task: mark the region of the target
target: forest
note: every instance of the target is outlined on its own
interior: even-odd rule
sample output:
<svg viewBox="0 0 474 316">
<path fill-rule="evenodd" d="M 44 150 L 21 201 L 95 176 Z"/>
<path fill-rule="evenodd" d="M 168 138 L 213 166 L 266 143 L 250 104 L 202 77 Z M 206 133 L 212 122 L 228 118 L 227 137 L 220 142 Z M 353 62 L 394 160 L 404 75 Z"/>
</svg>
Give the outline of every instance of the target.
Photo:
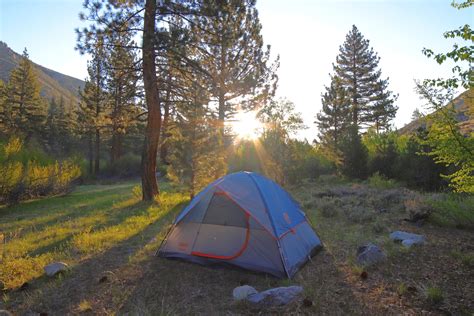
<svg viewBox="0 0 474 316">
<path fill-rule="evenodd" d="M 314 96 L 314 126 L 317 131 L 310 141 L 297 135 L 309 127 L 293 101 L 278 94 L 280 57 L 264 40 L 256 0 L 224 1 L 119 1 L 85 0 L 76 32 L 76 51 L 88 57 L 86 82 L 72 94 L 45 95 L 37 69 L 25 47 L 18 64 L 0 84 L 0 290 L 4 294 L 0 307 L 22 315 L 31 311 L 42 314 L 166 314 L 222 313 L 364 314 L 431 314 L 470 315 L 474 310 L 472 289 L 474 256 L 474 96 L 473 92 L 474 32 L 467 23 L 438 36 L 459 41 L 449 51 L 441 52 L 420 46 L 419 53 L 432 60 L 433 67 L 446 66 L 453 70 L 450 78 L 426 78 L 412 82 L 421 102 L 414 106 L 410 124 L 397 129 L 393 123 L 400 105 L 397 92 L 391 89 L 389 76 L 379 65 L 381 56 L 355 24 L 341 40 L 321 96 Z M 240 171 L 259 173 L 290 192 L 310 220 L 324 247 L 295 279 L 281 281 L 241 271 L 205 270 L 199 280 L 201 268 L 152 257 L 167 235 L 176 214 L 213 181 Z M 218 290 L 221 281 L 229 294 L 235 286 L 252 283 L 262 289 L 296 284 L 304 286 L 304 301 L 272 309 L 232 303 Z M 369 268 L 355 262 L 354 249 L 371 240 L 380 244 L 391 262 Z M 428 236 L 427 244 L 413 250 L 400 249 L 383 235 L 398 228 Z M 72 268 L 52 281 L 43 276 L 43 266 L 56 261 L 66 262 Z M 473 10 L 473 1 L 455 2 L 447 10 Z M 332 306 L 330 293 L 341 293 Z M 193 292 L 202 281 L 208 288 Z M 177 278 L 183 278 L 184 286 L 176 285 Z M 139 284 L 152 279 L 146 287 Z"/>
</svg>

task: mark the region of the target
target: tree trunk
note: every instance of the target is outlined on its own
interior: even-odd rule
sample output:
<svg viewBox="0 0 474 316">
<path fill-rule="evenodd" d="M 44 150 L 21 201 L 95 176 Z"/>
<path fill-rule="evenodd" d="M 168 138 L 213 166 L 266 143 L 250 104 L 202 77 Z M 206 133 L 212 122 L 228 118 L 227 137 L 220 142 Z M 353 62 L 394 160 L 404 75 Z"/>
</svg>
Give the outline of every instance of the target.
<svg viewBox="0 0 474 316">
<path fill-rule="evenodd" d="M 100 130 L 98 129 L 96 129 L 95 136 L 95 155 L 94 174 L 97 176 L 99 174 L 100 170 Z"/>
<path fill-rule="evenodd" d="M 156 177 L 156 163 L 157 153 L 160 135 L 161 123 L 161 115 L 157 85 L 155 58 L 155 46 L 154 42 L 155 24 L 156 0 L 146 0 L 145 7 L 142 54 L 143 62 L 143 78 L 145 95 L 148 111 L 147 122 L 141 163 L 142 195 L 142 200 L 152 200 L 154 196 L 159 194 L 158 185 Z"/>
<path fill-rule="evenodd" d="M 118 156 L 118 150 L 119 134 L 116 130 L 115 127 L 114 130 L 112 132 L 111 149 L 110 154 L 110 160 L 111 164 L 114 164 L 119 157 Z"/>
<path fill-rule="evenodd" d="M 89 160 L 89 174 L 92 175 L 93 173 L 93 146 L 92 131 L 88 132 L 88 148 L 89 154 L 88 152 Z"/>
<path fill-rule="evenodd" d="M 168 87 L 166 94 L 164 106 L 164 111 L 162 129 L 163 130 L 161 143 L 160 150 L 160 162 L 166 165 L 170 164 L 167 160 L 168 150 L 168 143 L 167 145 L 166 140 L 170 135 L 168 128 L 170 111 L 170 107 L 169 105 L 170 103 L 171 87 Z M 171 75 L 168 75 L 168 83 L 171 79 Z"/>
</svg>

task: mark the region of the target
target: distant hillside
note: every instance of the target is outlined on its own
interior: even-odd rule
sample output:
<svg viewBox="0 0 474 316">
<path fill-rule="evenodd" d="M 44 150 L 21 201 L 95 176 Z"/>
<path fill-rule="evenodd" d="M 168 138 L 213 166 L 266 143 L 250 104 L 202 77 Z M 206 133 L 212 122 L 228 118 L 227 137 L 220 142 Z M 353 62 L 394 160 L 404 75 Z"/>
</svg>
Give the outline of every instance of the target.
<svg viewBox="0 0 474 316">
<path fill-rule="evenodd" d="M 454 105 L 456 112 L 456 117 L 460 124 L 461 129 L 464 134 L 468 135 L 474 132 L 474 118 L 469 118 L 468 111 L 469 111 L 469 107 L 474 108 L 474 88 L 470 88 L 472 89 L 467 90 L 462 93 L 452 101 Z M 426 117 L 414 120 L 398 130 L 400 134 L 411 134 L 415 132 L 420 127 L 426 127 L 429 122 L 429 114 Z"/>
<path fill-rule="evenodd" d="M 76 103 L 78 100 L 78 89 L 84 87 L 85 82 L 70 76 L 65 75 L 37 64 L 33 63 L 36 68 L 38 78 L 41 88 L 41 95 L 48 99 L 64 97 L 66 104 Z M 22 56 L 9 48 L 6 43 L 0 41 L 0 79 L 7 82 L 12 69 L 16 68 Z"/>
</svg>

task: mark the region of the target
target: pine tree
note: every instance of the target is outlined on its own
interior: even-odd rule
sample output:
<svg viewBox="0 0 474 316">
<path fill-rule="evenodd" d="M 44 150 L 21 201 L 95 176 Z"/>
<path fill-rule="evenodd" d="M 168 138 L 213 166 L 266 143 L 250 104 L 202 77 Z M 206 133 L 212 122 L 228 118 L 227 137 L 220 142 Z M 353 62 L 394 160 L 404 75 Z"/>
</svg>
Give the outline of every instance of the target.
<svg viewBox="0 0 474 316">
<path fill-rule="evenodd" d="M 388 80 L 378 80 L 374 85 L 374 95 L 371 100 L 372 102 L 369 106 L 369 110 L 367 118 L 373 125 L 377 133 L 389 130 L 391 125 L 391 121 L 395 118 L 398 107 L 394 104 L 398 97 L 397 95 L 393 95 L 391 91 L 387 90 L 388 86 Z"/>
<path fill-rule="evenodd" d="M 367 149 L 362 142 L 361 137 L 358 133 L 358 129 L 356 125 L 351 125 L 348 129 L 346 133 L 342 142 L 342 156 L 343 162 L 341 166 L 342 174 L 348 177 L 353 178 L 365 179 L 368 174 L 367 166 L 368 160 L 368 154 Z"/>
<path fill-rule="evenodd" d="M 26 48 L 17 68 L 13 69 L 10 75 L 9 81 L 3 89 L 4 98 L 2 114 L 2 121 L 6 132 L 10 135 L 21 135 L 27 141 L 34 136 L 40 136 L 46 115 L 46 102 L 40 97 L 40 90 L 35 71 L 29 57 Z"/>
<path fill-rule="evenodd" d="M 215 116 L 208 110 L 206 105 L 208 101 L 205 91 L 195 84 L 191 90 L 193 95 L 188 102 L 181 104 L 171 129 L 170 148 L 170 164 L 168 168 L 168 174 L 171 179 L 185 185 L 189 188 L 191 198 L 201 189 L 211 181 L 223 175 L 225 161 L 223 156 L 219 154 L 218 137 L 214 122 L 216 121 Z"/>
<path fill-rule="evenodd" d="M 61 95 L 59 105 L 53 97 L 49 104 L 44 131 L 44 142 L 47 150 L 56 156 L 66 156 L 71 150 L 73 145 L 72 126 L 72 120 L 70 112 L 67 110 L 64 99 Z"/>
<path fill-rule="evenodd" d="M 6 137 L 7 129 L 7 125 L 6 118 L 7 120 L 6 114 L 7 116 L 6 107 L 6 86 L 3 80 L 0 79 L 0 136 L 5 137 Z"/>
<path fill-rule="evenodd" d="M 94 141 L 94 148 L 93 152 L 94 160 L 94 164 L 93 173 L 97 176 L 100 171 L 100 159 L 101 137 L 104 130 L 110 123 L 110 105 L 108 97 L 106 93 L 106 56 L 102 38 L 98 38 L 96 44 L 92 60 L 88 64 L 88 73 L 89 77 L 86 81 L 84 89 L 81 93 L 81 103 L 80 108 L 82 112 L 83 125 L 88 129 L 87 133 L 93 135 Z"/>
<path fill-rule="evenodd" d="M 352 29 L 346 36 L 346 40 L 339 49 L 340 52 L 333 67 L 336 75 L 341 79 L 343 87 L 347 90 L 351 103 L 352 124 L 359 127 L 377 124 L 385 128 L 390 120 L 394 117 L 397 109 L 393 104 L 396 98 L 391 91 L 387 91 L 388 79 L 381 79 L 381 70 L 377 68 L 380 59 L 371 47 L 369 47 L 369 40 L 366 40 L 354 24 Z"/>
<path fill-rule="evenodd" d="M 342 85 L 341 79 L 336 76 L 331 77 L 331 82 L 330 86 L 325 88 L 326 92 L 322 96 L 321 102 L 322 104 L 322 108 L 321 112 L 317 114 L 317 121 L 316 121 L 319 131 L 319 137 L 327 156 L 339 166 L 342 162 L 342 158 L 341 145 L 343 137 L 351 123 L 351 113 L 350 100 L 347 92 Z"/>
<path fill-rule="evenodd" d="M 270 66 L 270 46 L 264 49 L 258 12 L 255 6 L 255 0 L 233 1 L 214 1 L 208 0 L 203 2 L 201 10 L 205 15 L 197 15 L 191 25 L 191 32 L 195 36 L 194 40 L 197 50 L 199 66 L 208 76 L 211 96 L 217 104 L 218 110 L 218 121 L 220 125 L 220 133 L 224 137 L 224 121 L 235 113 L 237 100 L 239 105 L 246 110 L 255 107 L 258 101 L 265 101 L 274 91 L 276 80 L 275 72 L 278 65 L 278 60 Z"/>
<path fill-rule="evenodd" d="M 111 42 L 114 44 L 108 55 L 106 62 L 106 72 L 107 78 L 106 87 L 110 101 L 110 108 L 111 139 L 110 158 L 112 164 L 123 155 L 124 151 L 123 147 L 124 137 L 129 129 L 137 123 L 136 117 L 140 111 L 136 105 L 138 74 L 135 65 L 136 61 L 136 57 L 133 51 L 125 49 L 124 46 L 133 45 L 133 42 L 126 36 L 118 34 L 112 37 Z"/>
</svg>

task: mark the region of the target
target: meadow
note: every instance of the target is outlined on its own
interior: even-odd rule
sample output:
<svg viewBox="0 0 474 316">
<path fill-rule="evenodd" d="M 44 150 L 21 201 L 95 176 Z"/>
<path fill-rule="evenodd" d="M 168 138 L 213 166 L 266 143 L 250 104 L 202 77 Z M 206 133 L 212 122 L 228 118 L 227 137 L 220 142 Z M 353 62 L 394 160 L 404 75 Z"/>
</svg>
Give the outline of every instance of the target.
<svg viewBox="0 0 474 316">
<path fill-rule="evenodd" d="M 158 258 L 155 254 L 173 219 L 189 200 L 188 196 L 166 183 L 162 183 L 160 201 L 142 202 L 137 182 L 132 181 L 109 185 L 85 185 L 77 187 L 71 194 L 24 202 L 18 205 L 0 208 L 0 228 L 3 238 L 1 253 L 0 280 L 4 288 L 0 308 L 20 314 L 42 313 L 51 314 L 138 314 L 142 315 L 197 314 L 252 314 L 257 313 L 296 314 L 425 314 L 442 315 L 447 314 L 470 315 L 474 310 L 474 233 L 470 227 L 457 228 L 435 222 L 413 223 L 407 221 L 407 201 L 413 201 L 426 196 L 391 184 L 342 182 L 332 179 L 308 182 L 289 189 L 307 213 L 325 247 L 291 280 L 280 280 L 270 276 L 236 269 L 213 269 L 184 262 Z M 288 306 L 265 309 L 245 303 L 232 301 L 232 289 L 242 284 L 249 284 L 260 290 L 293 284 L 304 286 L 304 297 Z M 379 244 L 387 255 L 386 261 L 366 269 L 356 265 L 356 248 L 368 242 Z M 428 241 L 425 245 L 408 249 L 388 239 L 388 234 L 394 230 L 404 230 L 425 235 Z M 44 276 L 43 266 L 54 261 L 64 261 L 71 267 L 67 272 L 52 278 Z M 453 203 L 445 197 L 440 205 L 447 207 Z"/>
</svg>

